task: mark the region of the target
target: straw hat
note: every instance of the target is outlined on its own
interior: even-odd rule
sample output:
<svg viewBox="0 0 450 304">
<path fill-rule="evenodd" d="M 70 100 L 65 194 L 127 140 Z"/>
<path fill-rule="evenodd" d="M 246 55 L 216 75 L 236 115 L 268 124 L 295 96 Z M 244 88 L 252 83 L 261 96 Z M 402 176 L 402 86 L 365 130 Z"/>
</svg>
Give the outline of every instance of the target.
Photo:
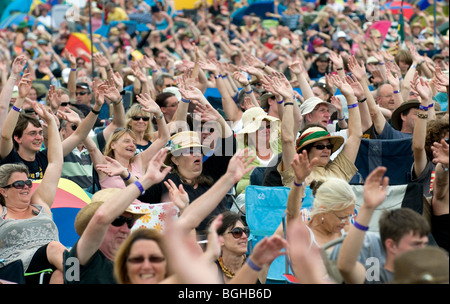
<svg viewBox="0 0 450 304">
<path fill-rule="evenodd" d="M 89 223 L 91 219 L 97 210 L 104 202 L 113 197 L 118 195 L 118 193 L 124 189 L 118 188 L 107 188 L 99 191 L 94 194 L 91 199 L 91 203 L 83 207 L 78 213 L 75 219 L 75 230 L 80 237 L 84 231 Z M 150 213 L 149 205 L 137 201 L 129 205 L 125 211 L 132 214 L 135 219 L 141 217 L 142 215 Z"/>
<path fill-rule="evenodd" d="M 297 153 L 304 147 L 309 145 L 315 142 L 323 140 L 328 139 L 333 146 L 332 153 L 339 149 L 344 142 L 344 138 L 341 136 L 331 136 L 329 132 L 322 128 L 314 126 L 309 128 L 305 130 L 297 140 L 296 145 L 296 149 Z"/>
<path fill-rule="evenodd" d="M 199 136 L 197 132 L 189 131 L 184 131 L 177 133 L 171 137 L 167 145 L 169 149 L 165 162 L 166 166 L 171 164 L 171 159 L 172 155 L 179 156 L 177 152 L 187 148 L 201 148 L 202 154 L 207 154 L 210 150 L 210 148 L 206 146 L 201 144 Z"/>
<path fill-rule="evenodd" d="M 420 104 L 420 101 L 416 99 L 412 99 L 402 103 L 398 108 L 393 111 L 391 118 L 391 123 L 392 125 L 395 129 L 400 131 L 402 127 L 401 113 L 406 110 L 410 108 L 419 108 Z"/>
<path fill-rule="evenodd" d="M 401 254 L 394 259 L 394 279 L 392 283 L 401 284 L 449 284 L 449 260 L 448 253 L 444 250 L 438 247 L 429 246 L 424 248 L 413 249 Z"/>
<path fill-rule="evenodd" d="M 314 111 L 315 108 L 320 104 L 327 104 L 330 115 L 337 111 L 336 107 L 332 104 L 317 97 L 310 97 L 304 101 L 300 107 L 301 114 L 303 115 L 308 114 Z"/>
<path fill-rule="evenodd" d="M 245 111 L 242 116 L 243 129 L 238 132 L 237 135 L 242 135 L 256 132 L 259 128 L 263 120 L 271 122 L 281 122 L 278 118 L 268 115 L 261 107 L 254 107 Z"/>
</svg>

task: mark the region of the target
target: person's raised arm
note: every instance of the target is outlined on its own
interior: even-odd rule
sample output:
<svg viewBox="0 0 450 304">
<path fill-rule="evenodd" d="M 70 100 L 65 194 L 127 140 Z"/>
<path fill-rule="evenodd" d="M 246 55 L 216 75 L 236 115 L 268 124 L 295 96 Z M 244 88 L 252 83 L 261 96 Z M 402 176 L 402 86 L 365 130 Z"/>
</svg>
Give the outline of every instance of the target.
<svg viewBox="0 0 450 304">
<path fill-rule="evenodd" d="M 365 282 L 366 274 L 366 268 L 360 263 L 357 260 L 363 245 L 364 238 L 372 216 L 376 208 L 383 203 L 386 196 L 386 193 L 389 181 L 389 177 L 383 177 L 386 171 L 386 167 L 378 167 L 371 172 L 365 181 L 364 190 L 364 203 L 360 208 L 357 216 L 347 235 L 344 240 L 338 256 L 337 263 L 338 268 L 345 282 L 349 284 L 362 284 Z"/>
<path fill-rule="evenodd" d="M 47 126 L 48 140 L 48 147 L 47 151 L 48 164 L 41 183 L 33 193 L 31 202 L 44 206 L 47 211 L 51 213 L 50 209 L 53 203 L 56 194 L 58 182 L 60 180 L 63 162 L 63 155 L 60 135 L 58 131 L 57 122 L 56 123 L 57 118 L 52 112 L 47 110 L 44 105 L 42 105 L 34 101 L 32 104 L 35 111 L 38 115 L 44 121 Z"/>
<path fill-rule="evenodd" d="M 348 113 L 349 113 L 348 124 L 348 137 L 341 152 L 353 163 L 355 162 L 358 152 L 362 137 L 361 120 L 360 113 L 358 108 L 358 102 L 355 96 L 351 86 L 338 76 L 334 75 L 330 77 L 332 77 L 334 83 L 345 97 L 347 101 Z"/>
<path fill-rule="evenodd" d="M 162 181 L 170 170 L 170 167 L 161 170 L 164 160 L 167 155 L 167 149 L 161 149 L 152 159 L 148 165 L 149 170 L 140 178 L 138 182 L 132 184 L 121 190 L 118 194 L 104 202 L 97 210 L 87 225 L 78 242 L 77 247 L 77 256 L 81 265 L 85 265 L 100 247 L 102 243 L 110 224 L 127 209 L 130 204 L 141 195 L 143 191 L 149 188 L 153 185 Z"/>
<path fill-rule="evenodd" d="M 357 81 L 354 75 L 346 75 L 345 79 L 347 83 L 351 86 L 358 101 L 358 107 L 360 112 L 362 132 L 366 132 L 372 125 L 372 121 L 366 100 L 368 99 L 365 96 L 363 87 L 362 87 L 360 82 Z"/>
<path fill-rule="evenodd" d="M 235 72 L 234 72 L 232 76 L 237 81 L 242 85 L 242 89 L 246 95 L 250 97 L 252 102 L 256 107 L 260 107 L 260 106 L 257 101 L 256 98 L 253 93 L 253 90 L 247 78 L 243 73 L 237 71 Z"/>
<path fill-rule="evenodd" d="M 64 54 L 65 58 L 69 61 L 70 69 L 70 71 L 67 86 L 68 91 L 69 89 L 69 97 L 71 100 L 75 100 L 76 96 L 76 86 L 77 70 L 76 57 L 66 49 L 64 50 Z"/>
<path fill-rule="evenodd" d="M 66 156 L 73 151 L 73 149 L 83 141 L 89 134 L 95 123 L 97 119 L 98 114 L 96 113 L 100 112 L 104 102 L 104 92 L 107 86 L 100 84 L 96 81 L 94 81 L 93 86 L 93 90 L 95 98 L 95 103 L 88 115 L 85 117 L 75 131 L 67 138 L 62 142 L 63 151 L 63 155 Z"/>
<path fill-rule="evenodd" d="M 143 171 L 145 172 L 147 169 L 147 165 L 150 159 L 161 149 L 166 145 L 170 137 L 170 134 L 163 114 L 160 108 L 156 102 L 152 100 L 149 94 L 141 94 L 137 96 L 137 100 L 142 106 L 143 111 L 153 114 L 156 120 L 158 129 L 158 138 L 147 148 L 135 157 L 140 160 L 142 164 Z"/>
<path fill-rule="evenodd" d="M 113 105 L 113 118 L 110 124 L 109 123 L 103 131 L 103 135 L 106 142 L 113 132 L 118 128 L 125 127 L 125 111 L 123 103 L 123 98 L 120 92 L 124 91 L 123 90 L 123 80 L 121 76 L 118 72 L 114 72 L 109 80 L 103 83 L 106 85 L 104 95 Z"/>
<path fill-rule="evenodd" d="M 27 59 L 26 59 L 25 55 L 20 55 L 15 58 L 12 64 L 11 73 L 5 85 L 2 89 L 0 93 L 0 125 L 3 130 L 4 125 L 4 121 L 8 114 L 10 101 L 12 94 L 14 86 L 20 76 L 20 74 L 24 69 L 27 63 Z M 7 71 L 3 71 L 3 73 L 7 73 Z"/>
<path fill-rule="evenodd" d="M 386 74 L 386 78 L 391 85 L 392 85 L 394 92 L 394 104 L 395 108 L 398 108 L 403 102 L 403 98 L 400 89 L 400 80 L 398 75 L 396 74 L 393 75 L 392 71 L 389 69 L 385 69 Z"/>
<path fill-rule="evenodd" d="M 435 142 L 431 148 L 433 152 L 433 162 L 436 163 L 435 178 L 433 185 L 433 195 L 432 202 L 434 216 L 435 215 L 449 214 L 449 150 L 449 146 L 448 142 L 443 138 L 440 143 Z"/>
<path fill-rule="evenodd" d="M 13 133 L 19 118 L 23 103 L 31 88 L 32 81 L 29 74 L 26 69 L 25 72 L 18 85 L 19 95 L 14 104 L 12 108 L 9 112 L 5 120 L 1 129 L 0 150 L 0 159 L 4 158 L 10 153 L 13 148 Z"/>
<path fill-rule="evenodd" d="M 425 149 L 426 134 L 427 128 L 429 105 L 433 106 L 431 94 L 431 89 L 428 83 L 421 78 L 418 78 L 415 83 L 412 90 L 418 92 L 421 105 L 420 104 L 415 124 L 413 134 L 412 145 L 414 160 L 413 167 L 415 174 L 417 177 L 421 175 L 427 164 L 427 155 Z"/>
<path fill-rule="evenodd" d="M 307 78 L 305 77 L 309 77 L 306 72 L 305 69 L 300 60 L 295 61 L 289 65 L 289 70 L 290 70 L 292 74 L 296 75 L 297 81 L 298 79 L 300 89 L 302 93 L 302 95 L 304 99 L 305 100 L 311 97 L 314 97 L 312 90 Z"/>
<path fill-rule="evenodd" d="M 375 100 L 369 88 L 369 82 L 367 76 L 366 71 L 363 64 L 358 64 L 354 56 L 350 56 L 348 64 L 349 68 L 352 73 L 360 83 L 363 88 L 366 101 L 372 121 L 374 124 L 375 131 L 379 134 L 383 132 L 386 122 L 386 120 L 383 115 L 375 101 Z"/>
</svg>

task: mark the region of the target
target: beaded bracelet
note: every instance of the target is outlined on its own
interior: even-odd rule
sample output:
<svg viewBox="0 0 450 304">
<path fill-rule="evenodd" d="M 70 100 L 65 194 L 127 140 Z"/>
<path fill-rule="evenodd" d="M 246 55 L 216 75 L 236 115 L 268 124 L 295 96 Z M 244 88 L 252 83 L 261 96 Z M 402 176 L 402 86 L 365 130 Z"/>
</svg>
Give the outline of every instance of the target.
<svg viewBox="0 0 450 304">
<path fill-rule="evenodd" d="M 424 114 L 418 113 L 417 116 L 419 119 L 428 119 L 428 114 Z"/>
<path fill-rule="evenodd" d="M 355 220 L 354 219 L 354 224 L 353 222 L 354 227 L 362 231 L 366 231 L 370 228 L 368 226 L 364 226 L 360 224 Z"/>
<path fill-rule="evenodd" d="M 21 108 L 18 108 L 13 105 L 12 108 L 13 110 L 20 113 L 22 110 Z"/>
<path fill-rule="evenodd" d="M 354 108 L 358 106 L 358 103 L 353 103 L 355 104 L 348 105 L 348 109 Z"/>
<path fill-rule="evenodd" d="M 135 181 L 134 183 L 140 191 L 140 192 L 142 196 L 145 192 L 145 190 L 142 185 L 139 181 Z"/>
<path fill-rule="evenodd" d="M 249 257 L 247 260 L 247 262 L 248 266 L 253 270 L 257 272 L 261 271 L 262 268 L 253 263 Z"/>
</svg>

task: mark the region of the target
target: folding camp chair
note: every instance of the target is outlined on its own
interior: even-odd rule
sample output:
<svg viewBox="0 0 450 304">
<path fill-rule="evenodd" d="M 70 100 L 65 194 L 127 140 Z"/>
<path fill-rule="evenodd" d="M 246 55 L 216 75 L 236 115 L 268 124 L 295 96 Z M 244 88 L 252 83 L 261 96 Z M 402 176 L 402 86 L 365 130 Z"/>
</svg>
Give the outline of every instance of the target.
<svg viewBox="0 0 450 304">
<path fill-rule="evenodd" d="M 273 187 L 255 186 L 251 185 L 246 187 L 245 194 L 246 192 L 245 206 L 247 223 L 250 229 L 249 244 L 249 251 L 251 252 L 253 247 L 266 236 L 271 237 L 282 222 L 287 204 L 287 200 L 289 192 L 289 188 L 285 187 Z M 284 255 L 275 259 L 272 263 L 269 269 L 266 282 L 267 284 L 286 283 L 288 282 L 284 275 L 288 273 L 292 274 L 286 266 L 288 263 Z"/>
</svg>

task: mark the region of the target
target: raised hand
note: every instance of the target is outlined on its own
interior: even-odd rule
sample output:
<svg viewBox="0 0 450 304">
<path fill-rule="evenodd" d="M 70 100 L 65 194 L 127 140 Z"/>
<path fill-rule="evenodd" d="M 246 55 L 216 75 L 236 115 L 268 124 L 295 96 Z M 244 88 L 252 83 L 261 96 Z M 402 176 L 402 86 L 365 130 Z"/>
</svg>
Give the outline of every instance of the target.
<svg viewBox="0 0 450 304">
<path fill-rule="evenodd" d="M 25 72 L 18 85 L 19 97 L 21 98 L 25 98 L 28 94 L 31 88 L 32 80 L 30 76 L 30 73 L 28 73 L 28 69 L 26 69 Z"/>
<path fill-rule="evenodd" d="M 354 56 L 352 56 L 348 58 L 348 65 L 349 69 L 354 76 L 360 81 L 367 77 L 366 71 L 364 65 L 359 64 Z"/>
<path fill-rule="evenodd" d="M 17 74 L 21 73 L 24 69 L 27 62 L 26 56 L 24 55 L 18 55 L 13 62 L 12 67 L 12 72 L 13 74 Z"/>
<path fill-rule="evenodd" d="M 338 87 L 341 92 L 344 96 L 353 95 L 354 95 L 353 89 L 352 88 L 348 83 L 344 81 L 337 75 L 331 75 L 330 78 L 332 80 L 336 87 Z"/>
<path fill-rule="evenodd" d="M 122 175 L 126 170 L 128 176 L 128 171 L 125 167 L 120 164 L 120 162 L 110 157 L 106 156 L 105 157 L 106 163 L 96 165 L 96 170 L 97 170 L 104 173 L 110 177 Z"/>
<path fill-rule="evenodd" d="M 164 147 L 164 149 L 159 150 L 153 157 L 150 161 L 147 167 L 147 170 L 145 174 L 141 179 L 144 178 L 149 181 L 152 183 L 150 184 L 156 184 L 162 181 L 170 171 L 172 167 L 167 167 L 162 170 L 161 169 L 163 165 L 165 158 L 166 158 L 168 149 Z"/>
<path fill-rule="evenodd" d="M 164 181 L 164 185 L 165 185 L 169 192 L 169 196 L 171 200 L 172 203 L 174 204 L 182 211 L 186 208 L 190 201 L 187 193 L 184 189 L 182 184 L 181 183 L 177 189 L 177 187 L 174 182 L 170 179 L 167 180 L 169 181 Z"/>
<path fill-rule="evenodd" d="M 179 91 L 183 98 L 190 100 L 195 100 L 199 101 L 205 98 L 201 90 L 194 86 L 190 85 L 186 86 L 183 86 L 179 88 Z"/>
<path fill-rule="evenodd" d="M 115 83 L 116 81 L 114 76 L 110 79 L 105 81 L 104 83 L 105 87 L 104 86 L 105 93 L 104 91 L 104 96 L 114 103 L 116 103 L 120 101 L 122 97 L 121 96 L 119 89 L 116 87 Z"/>
<path fill-rule="evenodd" d="M 364 206 L 370 209 L 374 209 L 381 205 L 386 197 L 386 193 L 389 182 L 389 177 L 384 177 L 385 172 L 387 171 L 387 167 L 378 167 L 371 172 L 365 181 L 364 188 Z"/>
<path fill-rule="evenodd" d="M 245 86 L 249 84 L 249 82 L 247 78 L 243 73 L 237 71 L 232 74 L 233 79 L 234 79 L 240 83 L 241 85 Z"/>
<path fill-rule="evenodd" d="M 312 171 L 314 167 L 318 162 L 318 158 L 313 158 L 310 162 L 308 158 L 307 151 L 305 150 L 301 152 L 303 153 L 293 155 L 295 156 L 291 164 L 292 168 L 294 169 L 295 179 L 297 183 L 301 183 L 305 181 L 305 179 L 309 176 Z"/>
<path fill-rule="evenodd" d="M 161 110 L 157 103 L 154 101 L 148 93 L 144 93 L 146 94 L 140 94 L 136 96 L 137 101 L 140 103 L 144 111 L 154 114 L 156 116 L 158 116 L 161 112 Z"/>
<path fill-rule="evenodd" d="M 355 95 L 358 99 L 359 100 L 363 98 L 364 94 L 364 90 L 361 84 L 357 80 L 354 75 L 346 75 L 345 81 L 351 86 Z"/>
<path fill-rule="evenodd" d="M 432 147 L 431 148 L 431 149 L 433 153 L 433 160 L 432 160 L 434 164 L 440 163 L 445 166 L 448 167 L 449 163 L 449 145 L 446 141 L 445 139 L 442 139 L 440 143 L 436 142 L 434 142 Z"/>
<path fill-rule="evenodd" d="M 105 68 L 110 65 L 110 63 L 108 59 L 101 53 L 97 53 L 93 54 L 93 59 L 96 64 L 100 66 Z"/>
<path fill-rule="evenodd" d="M 303 63 L 299 60 L 295 60 L 297 61 L 293 61 L 289 66 L 290 71 L 294 74 L 298 74 L 296 75 L 303 73 L 304 71 Z"/>
<path fill-rule="evenodd" d="M 236 183 L 247 173 L 253 170 L 254 166 L 250 166 L 256 157 L 255 156 L 251 156 L 248 148 L 243 149 L 245 150 L 240 150 L 236 152 L 234 156 L 230 159 L 227 170 L 226 174 L 232 178 L 235 183 Z"/>
</svg>

